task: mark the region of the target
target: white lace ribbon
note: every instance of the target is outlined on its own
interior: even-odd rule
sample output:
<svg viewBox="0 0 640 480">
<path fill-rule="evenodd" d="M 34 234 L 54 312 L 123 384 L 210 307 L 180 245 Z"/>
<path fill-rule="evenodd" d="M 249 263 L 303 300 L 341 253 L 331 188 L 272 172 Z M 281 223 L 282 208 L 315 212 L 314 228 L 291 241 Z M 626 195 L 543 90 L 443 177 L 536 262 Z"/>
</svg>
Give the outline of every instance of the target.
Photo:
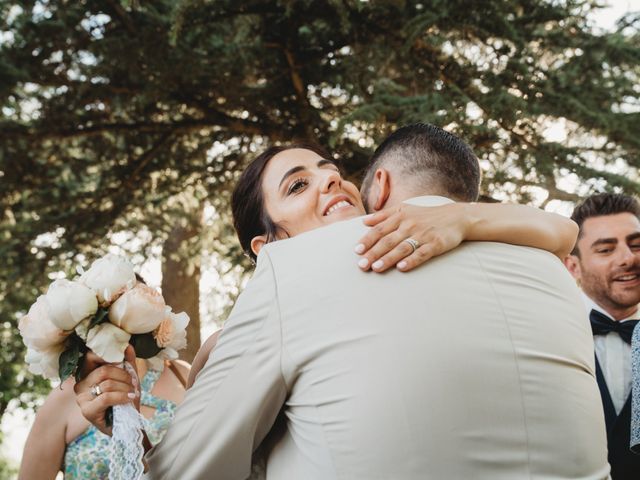
<svg viewBox="0 0 640 480">
<path fill-rule="evenodd" d="M 110 445 L 110 457 L 109 480 L 137 480 L 142 477 L 144 469 L 142 458 L 144 454 L 143 441 L 143 418 L 132 403 L 123 405 L 117 405 L 113 407 L 113 420 L 112 435 Z M 124 361 L 123 368 L 132 375 L 137 393 L 139 393 L 139 381 L 132 366 Z"/>
</svg>

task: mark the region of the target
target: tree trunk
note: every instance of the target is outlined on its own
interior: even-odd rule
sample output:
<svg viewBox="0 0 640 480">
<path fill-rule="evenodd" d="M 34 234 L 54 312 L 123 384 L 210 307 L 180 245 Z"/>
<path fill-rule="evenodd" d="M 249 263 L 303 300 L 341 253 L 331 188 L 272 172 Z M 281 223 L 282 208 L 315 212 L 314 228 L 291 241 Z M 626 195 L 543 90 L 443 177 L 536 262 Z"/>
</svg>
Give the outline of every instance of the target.
<svg viewBox="0 0 640 480">
<path fill-rule="evenodd" d="M 163 295 L 167 304 L 171 306 L 174 312 L 186 312 L 189 316 L 190 322 L 187 328 L 187 347 L 179 353 L 181 359 L 191 363 L 201 344 L 199 304 L 200 258 L 200 237 L 202 222 L 202 210 L 198 209 L 194 212 L 185 212 L 186 225 L 176 225 L 172 230 L 163 245 L 162 264 L 162 281 L 161 286 Z"/>
</svg>

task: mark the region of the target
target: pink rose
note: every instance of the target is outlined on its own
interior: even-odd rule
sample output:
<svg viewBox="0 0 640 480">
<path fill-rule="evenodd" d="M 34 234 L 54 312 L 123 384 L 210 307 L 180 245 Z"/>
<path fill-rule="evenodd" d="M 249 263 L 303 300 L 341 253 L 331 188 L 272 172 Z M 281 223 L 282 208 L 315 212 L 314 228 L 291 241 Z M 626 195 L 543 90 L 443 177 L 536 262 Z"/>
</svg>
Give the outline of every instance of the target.
<svg viewBox="0 0 640 480">
<path fill-rule="evenodd" d="M 190 320 L 187 314 L 184 312 L 177 314 L 170 312 L 167 317 L 160 325 L 154 334 L 157 344 L 163 349 L 155 356 L 148 360 L 152 368 L 161 369 L 164 360 L 172 360 L 178 358 L 178 351 L 186 347 L 186 329 Z"/>
<path fill-rule="evenodd" d="M 164 348 L 168 346 L 173 338 L 174 330 L 174 322 L 170 317 L 166 317 L 160 324 L 153 334 L 157 344 L 160 348 Z"/>
<path fill-rule="evenodd" d="M 161 295 L 153 289 L 141 283 L 137 283 L 133 289 L 127 291 L 114 302 L 109 309 L 109 319 L 111 323 L 131 334 L 139 334 L 148 333 L 154 331 L 166 317 L 168 309 Z"/>
</svg>

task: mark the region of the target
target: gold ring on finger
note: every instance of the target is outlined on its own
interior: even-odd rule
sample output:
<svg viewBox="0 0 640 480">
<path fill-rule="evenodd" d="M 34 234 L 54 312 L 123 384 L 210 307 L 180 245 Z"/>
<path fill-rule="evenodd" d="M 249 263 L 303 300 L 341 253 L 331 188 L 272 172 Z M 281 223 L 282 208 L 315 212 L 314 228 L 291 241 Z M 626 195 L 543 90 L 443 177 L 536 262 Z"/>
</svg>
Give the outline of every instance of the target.
<svg viewBox="0 0 640 480">
<path fill-rule="evenodd" d="M 412 248 L 412 253 L 414 253 L 419 246 L 419 244 L 417 240 L 410 238 L 408 238 L 404 240 L 403 241 L 408 243 Z"/>
</svg>

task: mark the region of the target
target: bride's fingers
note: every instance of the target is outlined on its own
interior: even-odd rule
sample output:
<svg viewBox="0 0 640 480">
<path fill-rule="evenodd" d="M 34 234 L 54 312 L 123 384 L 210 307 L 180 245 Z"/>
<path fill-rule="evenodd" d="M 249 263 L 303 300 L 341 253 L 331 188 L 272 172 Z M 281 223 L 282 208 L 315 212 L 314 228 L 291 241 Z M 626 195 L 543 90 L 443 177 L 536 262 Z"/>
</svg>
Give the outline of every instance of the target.
<svg viewBox="0 0 640 480">
<path fill-rule="evenodd" d="M 398 210 L 394 208 L 390 208 L 376 212 L 376 213 L 365 216 L 363 220 L 364 224 L 368 226 L 374 226 L 390 217 L 392 215 Z"/>
<path fill-rule="evenodd" d="M 358 266 L 365 271 L 372 267 L 376 271 L 383 271 L 386 269 L 383 261 L 381 261 L 382 257 L 398 246 L 406 237 L 406 233 L 397 230 L 393 230 L 378 241 L 361 257 L 358 263 Z"/>
<path fill-rule="evenodd" d="M 402 240 L 396 245 L 396 246 L 372 264 L 372 270 L 378 273 L 381 273 L 395 266 L 400 261 L 413 253 L 413 247 L 408 243 Z"/>
<path fill-rule="evenodd" d="M 388 235 L 398 230 L 401 220 L 400 215 L 392 215 L 383 221 L 370 229 L 360 240 L 355 249 L 356 254 L 366 254 L 373 247 L 378 245 L 378 243 Z"/>
<path fill-rule="evenodd" d="M 430 259 L 438 255 L 435 249 L 430 245 L 425 245 L 420 247 L 414 252 L 408 256 L 397 263 L 396 268 L 403 272 L 407 272 L 421 265 Z"/>
</svg>

